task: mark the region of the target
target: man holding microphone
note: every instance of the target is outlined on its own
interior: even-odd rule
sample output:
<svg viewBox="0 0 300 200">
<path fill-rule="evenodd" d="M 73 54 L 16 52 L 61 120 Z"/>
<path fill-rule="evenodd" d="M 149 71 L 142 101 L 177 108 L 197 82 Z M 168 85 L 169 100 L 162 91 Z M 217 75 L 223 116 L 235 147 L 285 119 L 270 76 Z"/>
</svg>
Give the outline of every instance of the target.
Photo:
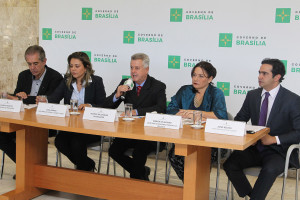
<svg viewBox="0 0 300 200">
<path fill-rule="evenodd" d="M 159 113 L 166 113 L 166 88 L 165 84 L 148 75 L 149 71 L 149 63 L 150 61 L 148 55 L 142 53 L 138 53 L 131 56 L 130 68 L 132 81 L 134 85 L 132 89 L 128 86 L 131 85 L 130 80 L 125 83 L 125 78 L 121 81 L 118 87 L 106 100 L 105 107 L 116 108 L 124 101 L 124 103 L 131 103 L 133 106 L 132 116 L 144 116 L 147 112 L 151 112 L 155 111 Z M 150 168 L 145 166 L 148 154 L 156 150 L 157 142 L 131 139 L 115 138 L 114 141 L 109 150 L 109 155 L 125 169 L 130 173 L 130 177 L 143 180 L 149 180 Z M 133 148 L 132 158 L 124 154 L 129 148 Z"/>
</svg>

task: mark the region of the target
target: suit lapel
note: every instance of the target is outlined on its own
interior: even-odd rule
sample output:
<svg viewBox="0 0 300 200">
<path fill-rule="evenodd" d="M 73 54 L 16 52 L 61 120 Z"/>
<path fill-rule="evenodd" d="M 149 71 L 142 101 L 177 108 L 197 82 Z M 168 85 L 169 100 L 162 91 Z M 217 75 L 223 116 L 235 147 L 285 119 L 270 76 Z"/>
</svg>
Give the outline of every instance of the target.
<svg viewBox="0 0 300 200">
<path fill-rule="evenodd" d="M 260 115 L 261 99 L 261 95 L 262 89 L 260 89 L 259 91 L 258 89 L 258 94 L 256 95 L 255 104 L 255 112 L 254 116 L 257 117 L 253 120 L 256 121 L 252 123 L 254 124 L 258 124 Z"/>
<path fill-rule="evenodd" d="M 151 83 L 150 85 L 150 80 L 149 76 L 148 76 L 144 85 L 141 89 L 139 96 L 137 96 L 136 89 L 136 83 L 135 86 L 135 94 L 137 98 L 136 97 L 137 101 L 137 106 L 138 108 L 139 104 L 141 104 L 148 95 L 146 94 L 150 93 L 148 91 L 150 87 Z"/>
<path fill-rule="evenodd" d="M 30 75 L 26 77 L 28 79 L 23 83 L 26 85 L 25 90 L 24 92 L 28 94 L 30 94 L 32 86 L 33 78 L 31 72 L 30 73 L 29 71 Z"/>
<path fill-rule="evenodd" d="M 45 66 L 46 70 L 47 69 L 44 77 L 38 92 L 38 96 L 40 94 L 45 94 L 46 88 L 46 87 L 49 83 L 50 77 L 49 69 Z"/>
<path fill-rule="evenodd" d="M 87 103 L 85 102 L 90 102 L 90 100 L 88 98 L 91 96 L 92 92 L 91 93 L 92 88 L 91 85 L 92 87 L 92 82 L 88 83 L 90 84 L 85 88 L 85 97 L 84 102 Z"/>
<path fill-rule="evenodd" d="M 277 112 L 278 114 L 278 111 L 280 108 L 283 101 L 283 98 L 281 98 L 285 95 L 283 94 L 284 92 L 281 86 L 280 87 L 280 88 L 274 102 L 268 118 L 267 125 L 269 127 L 270 127 L 269 125 L 271 122 L 274 116 L 274 114 L 275 116 Z"/>
</svg>

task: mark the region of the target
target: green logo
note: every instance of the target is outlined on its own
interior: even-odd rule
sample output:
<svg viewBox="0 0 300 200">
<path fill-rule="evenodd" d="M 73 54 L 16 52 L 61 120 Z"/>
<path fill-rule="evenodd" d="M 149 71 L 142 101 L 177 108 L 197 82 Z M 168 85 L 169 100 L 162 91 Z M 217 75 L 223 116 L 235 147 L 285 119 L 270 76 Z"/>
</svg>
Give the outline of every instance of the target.
<svg viewBox="0 0 300 200">
<path fill-rule="evenodd" d="M 122 79 L 127 79 L 132 77 L 129 75 L 122 75 Z"/>
<path fill-rule="evenodd" d="M 285 75 L 287 72 L 287 60 L 282 60 L 280 61 L 284 64 L 285 68 Z"/>
<path fill-rule="evenodd" d="M 42 39 L 45 40 L 52 40 L 52 28 L 43 28 L 42 31 Z"/>
<path fill-rule="evenodd" d="M 134 44 L 135 38 L 135 32 L 133 31 L 124 31 L 123 36 L 123 43 L 130 44 Z"/>
<path fill-rule="evenodd" d="M 91 62 L 91 51 L 81 51 L 87 54 Z"/>
<path fill-rule="evenodd" d="M 170 22 L 182 22 L 182 15 L 183 9 L 181 8 L 171 8 L 170 11 Z"/>
<path fill-rule="evenodd" d="M 232 33 L 220 33 L 219 36 L 219 47 L 232 47 Z"/>
<path fill-rule="evenodd" d="M 277 8 L 276 11 L 275 23 L 290 23 L 291 9 L 292 8 Z"/>
<path fill-rule="evenodd" d="M 230 82 L 217 82 L 217 87 L 223 91 L 224 95 L 225 96 L 229 96 L 230 94 Z"/>
<path fill-rule="evenodd" d="M 170 102 L 171 101 L 167 101 L 166 104 L 167 108 L 168 106 Z"/>
<path fill-rule="evenodd" d="M 168 68 L 175 69 L 180 69 L 180 56 L 169 55 L 168 58 Z"/>
<path fill-rule="evenodd" d="M 82 20 L 92 20 L 92 8 L 82 8 Z"/>
</svg>

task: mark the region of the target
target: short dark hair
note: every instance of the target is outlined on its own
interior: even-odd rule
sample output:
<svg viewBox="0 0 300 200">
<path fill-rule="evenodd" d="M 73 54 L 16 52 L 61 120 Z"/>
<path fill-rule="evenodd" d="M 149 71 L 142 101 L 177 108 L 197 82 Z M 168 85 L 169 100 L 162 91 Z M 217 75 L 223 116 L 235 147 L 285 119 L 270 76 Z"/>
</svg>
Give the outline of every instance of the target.
<svg viewBox="0 0 300 200">
<path fill-rule="evenodd" d="M 284 80 L 284 76 L 286 72 L 285 67 L 285 66 L 282 61 L 281 61 L 278 59 L 272 59 L 268 58 L 264 59 L 261 63 L 262 64 L 268 64 L 272 66 L 272 73 L 274 78 L 277 74 L 280 74 L 281 75 L 281 79 L 280 77 L 279 82 L 283 82 L 281 81 Z"/>
<path fill-rule="evenodd" d="M 216 76 L 217 72 L 214 66 L 210 63 L 205 61 L 200 61 L 202 62 L 197 63 L 193 68 L 191 72 L 191 77 L 192 77 L 194 72 L 197 67 L 199 67 L 204 70 L 205 70 L 206 74 L 207 72 L 208 77 L 205 78 L 208 78 L 213 77 L 213 80 Z M 213 84 L 212 82 L 209 84 Z"/>
<path fill-rule="evenodd" d="M 31 55 L 37 53 L 39 54 L 39 60 L 43 62 L 44 61 L 46 57 L 44 49 L 40 46 L 38 45 L 35 45 L 28 47 L 25 52 L 25 55 L 24 56 L 26 61 L 26 56 L 29 55 Z"/>
</svg>

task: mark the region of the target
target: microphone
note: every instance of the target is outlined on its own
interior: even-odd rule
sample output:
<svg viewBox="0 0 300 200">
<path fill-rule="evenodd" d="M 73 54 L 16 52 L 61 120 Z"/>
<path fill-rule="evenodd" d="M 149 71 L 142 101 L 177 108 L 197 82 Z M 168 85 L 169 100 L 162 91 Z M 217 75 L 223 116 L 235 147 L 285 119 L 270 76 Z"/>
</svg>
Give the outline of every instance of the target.
<svg viewBox="0 0 300 200">
<path fill-rule="evenodd" d="M 129 90 L 132 90 L 134 86 L 134 82 L 133 82 L 132 78 L 127 79 L 124 83 L 124 85 L 128 86 Z M 123 92 L 122 96 L 121 94 L 121 99 L 124 100 L 125 98 L 126 92 Z"/>
</svg>

